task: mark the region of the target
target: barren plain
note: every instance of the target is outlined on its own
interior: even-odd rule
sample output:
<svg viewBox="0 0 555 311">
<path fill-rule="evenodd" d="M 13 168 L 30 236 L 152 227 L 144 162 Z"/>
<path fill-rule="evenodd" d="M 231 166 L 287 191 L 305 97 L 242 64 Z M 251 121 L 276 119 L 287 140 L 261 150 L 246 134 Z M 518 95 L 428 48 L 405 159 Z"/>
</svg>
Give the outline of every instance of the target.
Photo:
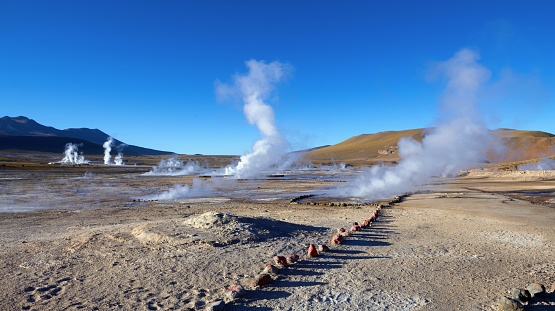
<svg viewBox="0 0 555 311">
<path fill-rule="evenodd" d="M 58 166 L 38 170 L 0 169 L 0 304 L 0 310 L 216 310 L 414 310 L 492 310 L 496 300 L 514 288 L 523 288 L 532 283 L 544 284 L 550 293 L 529 302 L 526 310 L 554 310 L 555 300 L 552 285 L 555 281 L 555 172 L 495 173 L 479 171 L 457 178 L 436 178 L 416 192 L 406 195 L 397 203 L 340 204 L 344 199 L 322 197 L 323 190 L 343 181 L 344 175 L 327 172 L 315 172 L 229 182 L 222 178 L 205 178 L 204 182 L 215 184 L 210 193 L 191 198 L 152 201 L 140 198 L 165 191 L 176 184 L 191 185 L 193 176 L 143 176 L 149 167 L 132 166 L 91 168 Z M 300 261 L 280 268 L 269 285 L 253 287 L 253 280 L 276 255 L 286 256 L 299 253 Z M 339 227 L 346 228 L 369 217 L 378 204 L 382 205 L 380 217 L 371 226 L 351 233 L 341 245 L 332 245 L 329 240 Z M 242 285 L 247 293 L 231 301 L 226 299 L 225 290 L 236 283 Z M 316 257 L 306 256 L 308 244 L 327 244 L 331 250 Z M 291 201 L 304 195 L 312 195 L 296 202 Z"/>
</svg>

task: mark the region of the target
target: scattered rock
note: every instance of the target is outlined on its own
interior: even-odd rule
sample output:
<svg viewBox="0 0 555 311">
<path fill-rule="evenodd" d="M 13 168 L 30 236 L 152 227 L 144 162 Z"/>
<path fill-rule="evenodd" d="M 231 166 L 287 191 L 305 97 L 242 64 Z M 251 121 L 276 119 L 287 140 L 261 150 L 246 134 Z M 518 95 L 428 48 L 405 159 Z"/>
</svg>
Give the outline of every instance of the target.
<svg viewBox="0 0 555 311">
<path fill-rule="evenodd" d="M 506 297 L 500 297 L 497 301 L 496 306 L 494 310 L 497 311 L 522 311 L 524 310 L 523 306 L 518 303 L 517 301 L 510 299 Z"/>
<path fill-rule="evenodd" d="M 536 283 L 532 283 L 527 286 L 526 290 L 530 293 L 531 297 L 539 297 L 543 296 L 546 292 L 545 286 L 541 284 Z"/>
<path fill-rule="evenodd" d="M 254 286 L 262 286 L 270 284 L 272 282 L 272 278 L 271 277 L 269 274 L 262 273 L 255 278 L 254 282 Z"/>
<path fill-rule="evenodd" d="M 205 308 L 206 311 L 217 311 L 224 310 L 225 306 L 225 302 L 221 300 L 214 302 L 207 305 Z"/>
<path fill-rule="evenodd" d="M 358 231 L 360 230 L 360 226 L 358 225 L 353 225 L 350 230 L 353 231 Z"/>
<path fill-rule="evenodd" d="M 327 245 L 321 244 L 322 245 L 318 245 L 318 252 L 321 253 L 330 251 L 329 247 Z"/>
<path fill-rule="evenodd" d="M 279 269 L 273 265 L 269 264 L 267 264 L 262 273 L 274 275 L 278 275 L 279 273 Z"/>
<path fill-rule="evenodd" d="M 274 257 L 274 261 L 277 265 L 286 266 L 287 264 L 287 259 L 285 257 L 281 256 L 276 256 Z"/>
<path fill-rule="evenodd" d="M 550 292 L 555 292 L 555 282 L 551 285 Z"/>
<path fill-rule="evenodd" d="M 315 245 L 314 244 L 310 244 L 308 249 L 308 253 L 307 256 L 310 257 L 316 257 L 318 256 L 318 252 Z"/>
<path fill-rule="evenodd" d="M 226 299 L 231 301 L 246 294 L 246 290 L 240 285 L 233 285 L 226 289 L 225 294 Z"/>
<path fill-rule="evenodd" d="M 337 231 L 339 233 L 343 233 L 347 231 L 343 228 L 338 228 Z"/>
<path fill-rule="evenodd" d="M 524 303 L 530 300 L 531 299 L 531 295 L 529 291 L 521 289 L 515 288 L 511 290 L 512 295 L 512 299 L 521 303 Z"/>
<path fill-rule="evenodd" d="M 332 237 L 331 242 L 333 244 L 341 244 L 344 240 L 344 239 L 343 235 L 339 234 L 337 234 Z"/>
<path fill-rule="evenodd" d="M 294 254 L 287 256 L 287 263 L 290 264 L 297 262 L 299 259 L 299 255 L 295 254 Z"/>
</svg>

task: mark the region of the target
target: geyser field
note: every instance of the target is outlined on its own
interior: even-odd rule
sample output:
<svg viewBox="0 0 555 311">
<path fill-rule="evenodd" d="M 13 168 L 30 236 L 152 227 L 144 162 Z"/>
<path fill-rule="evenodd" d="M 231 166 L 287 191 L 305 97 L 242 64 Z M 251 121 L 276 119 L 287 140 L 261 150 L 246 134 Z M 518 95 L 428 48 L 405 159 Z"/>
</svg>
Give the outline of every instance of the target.
<svg viewBox="0 0 555 311">
<path fill-rule="evenodd" d="M 388 204 L 392 198 L 372 202 L 332 196 L 329 191 L 352 179 L 359 169 L 337 165 L 317 168 L 305 167 L 257 178 L 247 179 L 199 175 L 144 174 L 155 170 L 150 166 L 79 166 L 46 165 L 37 167 L 5 167 L 0 172 L 0 199 L 1 291 L 0 310 L 200 310 L 217 308 L 217 301 L 224 300 L 226 310 L 349 310 L 353 308 L 368 310 L 488 310 L 498 298 L 514 288 L 523 288 L 532 283 L 544 284 L 548 291 L 555 278 L 555 204 L 551 196 L 555 174 L 551 171 L 500 172 L 472 171 L 464 177 L 433 178 L 416 192 L 403 197 L 400 202 Z M 275 257 L 299 254 L 300 261 L 279 269 L 269 285 L 254 287 L 254 280 Z M 380 206 L 380 217 L 369 226 L 349 234 L 341 245 L 329 241 L 339 228 L 348 229 L 368 218 Z M 164 193 L 178 185 L 198 192 L 182 192 L 179 198 L 151 200 L 144 197 Z M 533 300 L 529 310 L 547 310 L 555 304 L 554 294 L 548 294 L 541 300 Z M 242 285 L 247 293 L 231 302 L 224 291 L 232 285 Z M 330 251 L 313 258 L 306 256 L 309 244 L 329 246 Z M 177 168 L 187 169 L 187 161 Z"/>
</svg>

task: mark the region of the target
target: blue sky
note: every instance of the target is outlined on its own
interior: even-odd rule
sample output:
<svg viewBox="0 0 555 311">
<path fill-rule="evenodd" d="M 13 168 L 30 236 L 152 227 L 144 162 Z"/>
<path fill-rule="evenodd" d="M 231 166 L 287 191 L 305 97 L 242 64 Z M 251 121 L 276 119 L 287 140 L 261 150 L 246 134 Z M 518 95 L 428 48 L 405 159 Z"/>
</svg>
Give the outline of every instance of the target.
<svg viewBox="0 0 555 311">
<path fill-rule="evenodd" d="M 437 120 L 437 113 L 444 87 L 443 81 L 431 78 L 430 69 L 435 63 L 447 60 L 463 47 L 480 53 L 480 63 L 491 71 L 491 77 L 483 89 L 481 105 L 488 127 L 540 130 L 554 133 L 555 91 L 555 2 L 547 1 L 288 1 L 0 1 L 0 115 L 31 117 L 40 123 L 62 129 L 73 127 L 98 128 L 126 143 L 186 154 L 244 154 L 260 136 L 257 129 L 246 121 L 240 101 L 218 102 L 215 90 L 216 81 L 229 83 L 234 75 L 246 73 L 245 61 L 252 59 L 288 63 L 293 69 L 287 81 L 280 83 L 269 102 L 274 108 L 279 128 L 296 149 L 336 143 L 359 134 L 433 126 Z"/>
</svg>

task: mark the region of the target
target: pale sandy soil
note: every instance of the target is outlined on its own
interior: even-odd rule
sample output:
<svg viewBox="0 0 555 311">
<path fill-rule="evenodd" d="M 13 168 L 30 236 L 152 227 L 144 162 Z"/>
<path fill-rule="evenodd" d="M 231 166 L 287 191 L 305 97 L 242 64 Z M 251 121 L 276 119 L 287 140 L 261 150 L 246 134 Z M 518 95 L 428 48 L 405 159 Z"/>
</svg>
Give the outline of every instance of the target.
<svg viewBox="0 0 555 311">
<path fill-rule="evenodd" d="M 338 227 L 347 227 L 369 217 L 375 205 L 348 207 L 290 204 L 290 199 L 302 194 L 318 192 L 319 187 L 334 185 L 336 178 L 241 181 L 223 185 L 214 191 L 216 197 L 143 202 L 132 198 L 164 191 L 173 185 L 191 183 L 188 177 L 142 177 L 132 170 L 113 173 L 106 172 L 84 175 L 84 171 L 50 172 L 0 171 L 0 306 L 1 310 L 204 310 L 213 302 L 225 297 L 224 290 L 232 284 L 241 284 L 248 290 L 246 295 L 225 305 L 226 310 L 442 310 L 491 310 L 495 300 L 515 287 L 524 287 L 533 282 L 544 284 L 548 290 L 555 281 L 555 209 L 549 198 L 555 190 L 555 181 L 550 176 L 506 176 L 480 173 L 457 179 L 438 179 L 399 203 L 383 209 L 381 218 L 370 227 L 354 233 L 341 246 L 330 245 L 329 239 Z M 275 255 L 288 255 L 301 254 L 301 261 L 282 269 L 280 275 L 269 285 L 257 288 L 252 286 L 252 280 Z M 203 228 L 193 227 L 191 218 L 210 211 L 229 213 L 230 222 L 210 224 Z M 329 245 L 332 251 L 315 258 L 305 257 L 309 243 Z M 528 310 L 554 310 L 555 294 L 550 294 L 542 301 L 535 301 Z M 542 206 L 522 200 L 533 196 L 543 196 Z"/>
</svg>

